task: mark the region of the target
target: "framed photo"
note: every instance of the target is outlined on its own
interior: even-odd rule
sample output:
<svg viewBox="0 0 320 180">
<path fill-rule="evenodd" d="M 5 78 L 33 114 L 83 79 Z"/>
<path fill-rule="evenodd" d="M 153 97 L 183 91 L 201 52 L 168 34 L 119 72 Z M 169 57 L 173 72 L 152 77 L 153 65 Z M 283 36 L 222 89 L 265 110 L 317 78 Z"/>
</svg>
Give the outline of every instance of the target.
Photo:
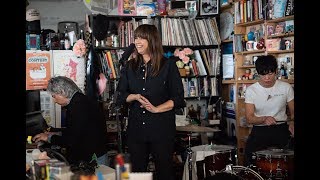
<svg viewBox="0 0 320 180">
<path fill-rule="evenodd" d="M 218 14 L 219 8 L 219 0 L 200 0 L 200 13 L 201 17 L 203 15 L 214 15 Z"/>
<path fill-rule="evenodd" d="M 190 12 L 198 11 L 197 10 L 197 1 L 185 1 L 185 9 L 186 9 Z"/>
</svg>

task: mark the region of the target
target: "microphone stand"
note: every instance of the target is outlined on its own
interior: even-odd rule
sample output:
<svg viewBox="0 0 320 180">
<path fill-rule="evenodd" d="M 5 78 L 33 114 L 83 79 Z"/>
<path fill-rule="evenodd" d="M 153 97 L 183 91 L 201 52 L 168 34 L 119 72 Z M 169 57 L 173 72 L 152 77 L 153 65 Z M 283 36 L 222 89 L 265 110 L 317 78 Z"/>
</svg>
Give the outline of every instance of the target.
<svg viewBox="0 0 320 180">
<path fill-rule="evenodd" d="M 119 119 L 121 107 L 118 106 L 117 103 L 118 90 L 117 89 L 117 84 L 116 82 L 114 86 L 115 92 L 114 90 L 113 100 L 111 105 L 111 109 L 113 109 L 112 114 L 114 114 L 115 112 L 117 127 L 117 132 L 118 148 L 118 152 L 122 154 L 124 150 L 122 139 L 123 128 L 122 127 L 123 123 L 122 120 Z M 119 60 L 120 66 L 120 73 L 122 70 L 123 65 L 124 67 L 124 60 Z M 121 77 L 121 72 L 120 75 L 119 80 Z"/>
<path fill-rule="evenodd" d="M 117 133 L 118 149 L 119 153 L 121 153 L 123 152 L 122 137 L 122 121 L 121 123 L 119 116 L 120 116 L 120 112 L 121 106 L 120 108 L 117 104 L 117 95 L 118 97 L 117 85 L 115 85 L 115 89 L 113 97 L 113 102 L 112 100 L 111 109 L 110 107 L 112 114 L 115 114 L 117 127 Z"/>
</svg>

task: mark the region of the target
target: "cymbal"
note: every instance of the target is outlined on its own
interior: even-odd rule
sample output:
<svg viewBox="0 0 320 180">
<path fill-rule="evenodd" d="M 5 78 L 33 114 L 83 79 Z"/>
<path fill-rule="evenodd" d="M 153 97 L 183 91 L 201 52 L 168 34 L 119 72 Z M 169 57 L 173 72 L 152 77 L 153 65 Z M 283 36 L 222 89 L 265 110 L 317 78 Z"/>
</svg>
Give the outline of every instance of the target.
<svg viewBox="0 0 320 180">
<path fill-rule="evenodd" d="M 216 132 L 220 131 L 220 130 L 208 127 L 199 126 L 195 125 L 187 125 L 185 126 L 176 126 L 176 130 L 178 131 L 193 132 Z"/>
</svg>

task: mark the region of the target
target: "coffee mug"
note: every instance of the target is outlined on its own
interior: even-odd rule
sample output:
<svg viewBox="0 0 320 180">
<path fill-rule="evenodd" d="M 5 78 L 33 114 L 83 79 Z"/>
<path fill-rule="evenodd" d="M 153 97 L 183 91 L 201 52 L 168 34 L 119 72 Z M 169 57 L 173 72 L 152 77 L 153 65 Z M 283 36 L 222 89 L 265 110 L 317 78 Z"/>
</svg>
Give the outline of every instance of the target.
<svg viewBox="0 0 320 180">
<path fill-rule="evenodd" d="M 246 43 L 246 47 L 247 51 L 251 51 L 254 50 L 253 45 L 254 45 L 254 41 L 247 41 Z"/>
</svg>

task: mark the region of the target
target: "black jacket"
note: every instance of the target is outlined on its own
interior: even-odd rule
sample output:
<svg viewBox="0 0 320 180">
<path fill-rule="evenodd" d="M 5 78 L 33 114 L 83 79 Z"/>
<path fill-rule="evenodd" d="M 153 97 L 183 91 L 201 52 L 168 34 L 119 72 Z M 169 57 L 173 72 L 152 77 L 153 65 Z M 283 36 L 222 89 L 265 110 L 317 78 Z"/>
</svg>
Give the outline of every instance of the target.
<svg viewBox="0 0 320 180">
<path fill-rule="evenodd" d="M 90 99 L 82 93 L 76 93 L 72 98 L 70 102 L 66 107 L 66 127 L 64 131 L 62 131 L 62 136 L 51 136 L 51 143 L 61 145 L 67 148 L 67 160 L 71 163 L 77 163 L 81 161 L 85 161 L 89 162 L 92 158 L 93 154 L 95 153 L 97 157 L 101 156 L 107 152 L 106 145 L 106 125 L 104 117 L 102 112 L 98 105 L 98 103 Z"/>
<path fill-rule="evenodd" d="M 122 104 L 126 103 L 126 99 L 129 94 L 140 94 L 147 98 L 155 107 L 169 100 L 173 100 L 174 106 L 173 110 L 161 113 L 152 113 L 139 106 L 141 105 L 137 100 L 129 104 L 128 134 L 128 140 L 141 141 L 145 142 L 150 141 L 156 141 L 171 140 L 174 138 L 176 129 L 175 122 L 175 113 L 174 108 L 179 108 L 184 107 L 185 105 L 183 87 L 181 78 L 174 59 L 163 58 L 160 71 L 158 75 L 154 77 L 150 76 L 151 72 L 146 73 L 148 76 L 144 80 L 144 73 L 146 68 L 142 62 L 140 63 L 137 71 L 133 70 L 130 65 L 133 61 L 128 61 L 121 74 L 121 77 L 119 81 L 118 88 L 119 94 L 117 103 Z M 151 60 L 147 64 L 147 70 L 151 70 Z"/>
</svg>

